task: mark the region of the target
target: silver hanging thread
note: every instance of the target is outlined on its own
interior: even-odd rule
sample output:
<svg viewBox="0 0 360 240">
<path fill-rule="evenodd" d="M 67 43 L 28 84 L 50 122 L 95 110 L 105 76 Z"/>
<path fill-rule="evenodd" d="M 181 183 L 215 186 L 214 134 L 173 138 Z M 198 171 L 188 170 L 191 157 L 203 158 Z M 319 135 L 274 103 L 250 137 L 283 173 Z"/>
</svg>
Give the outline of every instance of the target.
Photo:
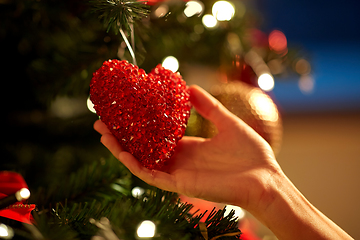
<svg viewBox="0 0 360 240">
<path fill-rule="evenodd" d="M 131 24 L 130 27 L 131 32 L 130 36 L 131 40 L 131 45 L 126 36 L 126 35 L 122 29 L 121 27 L 119 30 L 119 31 L 129 51 L 133 61 L 134 66 L 135 65 L 137 65 L 135 54 L 133 49 L 135 49 L 135 42 L 134 37 L 133 24 Z"/>
</svg>

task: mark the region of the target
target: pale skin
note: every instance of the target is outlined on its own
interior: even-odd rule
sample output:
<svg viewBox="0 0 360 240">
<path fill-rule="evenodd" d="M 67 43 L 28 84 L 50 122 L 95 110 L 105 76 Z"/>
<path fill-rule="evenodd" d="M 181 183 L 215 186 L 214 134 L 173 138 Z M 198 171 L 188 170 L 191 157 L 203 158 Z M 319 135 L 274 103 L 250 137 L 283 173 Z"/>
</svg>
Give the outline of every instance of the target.
<svg viewBox="0 0 360 240">
<path fill-rule="evenodd" d="M 191 197 L 195 197 L 212 201 L 240 206 L 250 212 L 274 233 L 280 240 L 285 239 L 293 240 L 300 239 L 352 239 L 349 235 L 313 206 L 297 189 L 285 175 L 277 162 L 273 152 L 268 143 L 246 124 L 230 112 L 209 94 L 198 86 L 190 86 L 190 100 L 198 113 L 215 124 L 219 133 L 211 139 L 184 136 L 179 142 L 174 155 L 169 162 L 168 166 L 160 171 L 150 170 L 144 167 L 129 153 L 125 151 L 103 123 L 99 120 L 95 122 L 94 127 L 102 136 L 101 141 L 132 173 L 149 184 L 168 191 L 175 192 Z"/>
</svg>

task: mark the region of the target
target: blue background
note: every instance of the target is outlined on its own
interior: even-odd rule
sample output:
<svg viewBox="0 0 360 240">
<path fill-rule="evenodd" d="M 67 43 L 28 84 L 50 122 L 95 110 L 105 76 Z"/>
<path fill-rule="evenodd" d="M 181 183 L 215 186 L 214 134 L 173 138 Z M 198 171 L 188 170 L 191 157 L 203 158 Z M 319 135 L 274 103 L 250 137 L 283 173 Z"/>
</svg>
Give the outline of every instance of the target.
<svg viewBox="0 0 360 240">
<path fill-rule="evenodd" d="M 282 111 L 290 113 L 342 111 L 360 111 L 360 1 L 354 0 L 335 1 L 331 0 L 326 1 L 322 0 L 258 0 L 258 7 L 264 16 L 263 30 L 269 32 L 274 29 L 282 30 L 287 37 L 289 47 L 301 45 L 309 54 L 315 85 L 314 91 L 310 94 L 303 94 L 298 87 L 297 79 L 287 79 L 283 81 L 276 79 L 275 89 L 271 93 Z"/>
</svg>

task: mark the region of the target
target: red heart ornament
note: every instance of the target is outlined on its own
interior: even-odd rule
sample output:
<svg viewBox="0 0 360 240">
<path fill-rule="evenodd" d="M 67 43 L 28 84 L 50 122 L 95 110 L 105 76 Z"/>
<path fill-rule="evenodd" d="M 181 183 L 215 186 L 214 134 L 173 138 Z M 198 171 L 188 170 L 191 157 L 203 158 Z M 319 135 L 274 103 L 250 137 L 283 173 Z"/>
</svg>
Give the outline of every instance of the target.
<svg viewBox="0 0 360 240">
<path fill-rule="evenodd" d="M 102 66 L 93 75 L 90 85 L 90 98 L 93 103 L 97 114 L 100 118 L 107 126 L 110 131 L 118 140 L 124 149 L 133 155 L 146 167 L 150 169 L 161 169 L 167 161 L 172 155 L 179 140 L 183 137 L 190 114 L 191 105 L 189 101 L 190 94 L 185 82 L 179 74 L 166 69 L 159 65 L 148 74 L 143 70 L 126 61 L 112 60 L 104 62 Z"/>
</svg>

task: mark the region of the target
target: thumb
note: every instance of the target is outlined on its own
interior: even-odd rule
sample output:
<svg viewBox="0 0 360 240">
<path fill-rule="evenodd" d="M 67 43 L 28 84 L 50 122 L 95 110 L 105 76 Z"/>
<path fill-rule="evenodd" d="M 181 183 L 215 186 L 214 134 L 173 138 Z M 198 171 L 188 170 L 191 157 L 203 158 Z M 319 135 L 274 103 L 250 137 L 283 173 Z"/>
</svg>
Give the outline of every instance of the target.
<svg viewBox="0 0 360 240">
<path fill-rule="evenodd" d="M 190 89 L 190 100 L 192 104 L 198 112 L 201 115 L 205 118 L 214 123 L 218 130 L 220 131 L 229 124 L 234 122 L 235 116 L 229 111 L 216 99 L 203 89 L 195 85 L 191 85 L 189 91 Z"/>
</svg>

